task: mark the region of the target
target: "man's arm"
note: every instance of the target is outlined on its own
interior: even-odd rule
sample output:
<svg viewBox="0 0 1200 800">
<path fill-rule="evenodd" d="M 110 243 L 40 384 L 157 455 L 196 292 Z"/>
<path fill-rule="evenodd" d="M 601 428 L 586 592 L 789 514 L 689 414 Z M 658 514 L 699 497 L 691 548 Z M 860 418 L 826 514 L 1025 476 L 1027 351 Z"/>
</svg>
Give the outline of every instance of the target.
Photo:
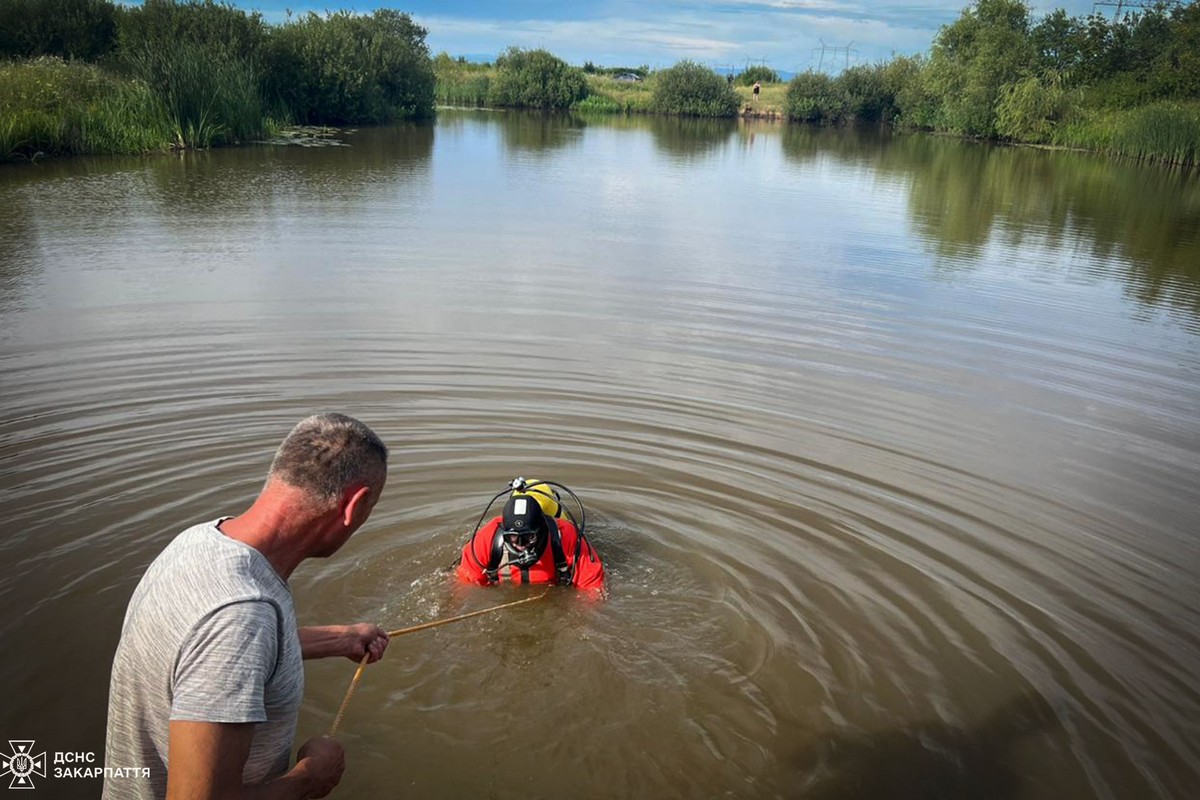
<svg viewBox="0 0 1200 800">
<path fill-rule="evenodd" d="M 298 800 L 324 797 L 337 785 L 344 769 L 344 751 L 341 745 L 329 737 L 318 737 L 308 741 L 299 751 L 296 765 L 286 774 L 264 784 L 250 787 L 242 785 L 242 776 L 254 733 L 254 723 L 218 723 L 175 720 L 169 725 L 168 800 Z"/>
<path fill-rule="evenodd" d="M 387 632 L 377 625 L 365 623 L 350 625 L 314 626 L 300 627 L 298 631 L 303 659 L 311 659 L 338 656 L 345 657 L 357 663 L 369 652 L 370 656 L 367 663 L 373 663 L 381 659 L 388 644 Z"/>
</svg>

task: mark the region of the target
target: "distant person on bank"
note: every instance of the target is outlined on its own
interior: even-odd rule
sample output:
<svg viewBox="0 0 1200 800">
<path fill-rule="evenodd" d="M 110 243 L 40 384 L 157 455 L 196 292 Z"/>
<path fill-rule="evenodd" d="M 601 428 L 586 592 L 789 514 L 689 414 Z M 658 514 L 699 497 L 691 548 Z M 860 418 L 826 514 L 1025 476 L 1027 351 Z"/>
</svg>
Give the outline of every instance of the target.
<svg viewBox="0 0 1200 800">
<path fill-rule="evenodd" d="M 103 798 L 320 798 L 337 786 L 344 768 L 344 748 L 330 737 L 315 737 L 300 747 L 294 766 L 290 759 L 304 683 L 302 659 L 341 656 L 357 662 L 368 654 L 372 663 L 382 657 L 388 641 L 387 632 L 372 623 L 298 628 L 288 579 L 301 561 L 332 556 L 368 518 L 386 484 L 388 448 L 366 425 L 342 414 L 322 414 L 300 421 L 279 447 L 260 495 L 244 513 L 193 526 L 174 539 L 150 566 L 131 597 L 114 661 L 110 690 L 105 766 L 124 772 L 150 770 L 146 778 L 105 777 Z"/>
</svg>

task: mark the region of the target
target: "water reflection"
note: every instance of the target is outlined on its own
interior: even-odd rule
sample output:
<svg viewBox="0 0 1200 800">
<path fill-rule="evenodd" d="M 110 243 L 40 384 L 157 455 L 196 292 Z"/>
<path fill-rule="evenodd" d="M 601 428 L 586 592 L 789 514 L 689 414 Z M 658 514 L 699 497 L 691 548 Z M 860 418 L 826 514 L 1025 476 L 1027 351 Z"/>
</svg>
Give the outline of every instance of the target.
<svg viewBox="0 0 1200 800">
<path fill-rule="evenodd" d="M 586 122 L 578 115 L 550 112 L 531 112 L 527 113 L 502 113 L 493 115 L 494 124 L 498 124 L 504 144 L 507 149 L 527 154 L 539 155 L 558 150 L 572 144 L 579 145 Z"/>
<path fill-rule="evenodd" d="M 22 250 L 0 254 L 21 309 L 1 316 L 0 497 L 6 522 L 0 684 L 22 690 L 0 708 L 0 727 L 64 750 L 102 747 L 108 667 L 127 599 L 144 567 L 183 523 L 239 510 L 257 491 L 270 449 L 302 413 L 338 407 L 369 420 L 395 448 L 395 476 L 366 536 L 294 576 L 299 614 L 308 623 L 372 617 L 400 626 L 498 602 L 483 590 L 458 595 L 444 573 L 497 481 L 520 473 L 557 476 L 582 492 L 614 588 L 608 602 L 584 609 L 560 592 L 513 618 L 485 618 L 406 639 L 360 686 L 346 730 L 352 763 L 340 796 L 386 796 L 400 771 L 414 797 L 529 797 L 529 785 L 504 778 L 538 775 L 538 791 L 593 797 L 1184 797 L 1200 773 L 1194 735 L 1200 597 L 1190 561 L 1200 500 L 1197 336 L 1133 319 L 1121 287 L 1192 288 L 1186 256 L 1197 216 L 1193 188 L 1161 171 L 1089 166 L 1074 156 L 798 128 L 630 117 L 607 122 L 469 112 L 439 115 L 436 126 L 357 131 L 349 148 L 224 150 L 189 158 L 72 161 L 0 173 L 0 240 Z M 313 664 L 300 729 L 326 731 L 353 665 Z M 555 731 L 525 746 L 513 729 Z M 72 630 L 70 658 L 58 658 L 63 630 Z M 563 697 L 588 714 L 563 715 Z"/>
<path fill-rule="evenodd" d="M 1029 788 L 1012 762 L 1013 751 L 1024 741 L 1059 727 L 1049 704 L 1033 691 L 1009 700 L 972 730 L 937 722 L 918 723 L 875 733 L 833 734 L 819 740 L 798 758 L 800 796 L 809 800 L 858 800 L 862 798 L 890 798 L 918 800 L 973 798 L 980 800 L 1004 800 L 1026 796 Z"/>
<path fill-rule="evenodd" d="M 830 131 L 788 125 L 783 134 L 782 149 L 788 158 L 804 165 L 829 156 L 842 163 L 870 169 L 881 179 L 897 179 L 907 187 L 909 216 L 916 231 L 937 253 L 939 270 L 974 269 L 990 243 L 998 241 L 1012 249 L 1070 251 L 1085 248 L 1085 258 L 1073 259 L 1073 267 L 1081 264 L 1086 278 L 1119 278 L 1131 299 L 1150 306 L 1164 305 L 1200 316 L 1200 181 L 1187 171 L 1147 167 L 1089 155 L 957 142 L 926 136 L 885 136 L 873 133 Z"/>
</svg>

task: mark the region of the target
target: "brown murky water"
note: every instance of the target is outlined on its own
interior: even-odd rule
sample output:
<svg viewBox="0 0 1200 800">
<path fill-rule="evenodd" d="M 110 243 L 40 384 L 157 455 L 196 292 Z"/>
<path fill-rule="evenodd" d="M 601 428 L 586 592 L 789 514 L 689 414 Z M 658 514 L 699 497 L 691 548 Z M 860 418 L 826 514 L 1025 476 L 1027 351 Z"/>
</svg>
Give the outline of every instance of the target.
<svg viewBox="0 0 1200 800">
<path fill-rule="evenodd" d="M 301 415 L 339 409 L 370 422 L 394 448 L 392 479 L 371 523 L 333 560 L 303 566 L 292 582 L 302 623 L 374 620 L 396 628 L 517 598 L 522 590 L 455 588 L 447 570 L 486 499 L 516 474 L 555 478 L 582 494 L 611 577 L 608 601 L 591 605 L 561 590 L 535 604 L 398 639 L 357 691 L 343 727 L 351 764 L 336 797 L 1187 798 L 1200 780 L 1200 525 L 1200 180 L 1194 175 L 1069 154 L 993 148 L 925 137 L 885 139 L 796 128 L 649 120 L 591 122 L 511 114 L 443 113 L 434 125 L 358 132 L 347 149 L 254 148 L 139 160 L 68 161 L 0 168 L 0 554 L 0 741 L 36 739 L 38 750 L 101 753 L 109 666 L 126 601 L 145 566 L 182 527 L 243 508 L 257 490 L 275 444 Z M 301 739 L 327 728 L 354 669 L 346 660 L 309 664 Z M 99 781 L 46 777 L 39 796 L 94 797 Z"/>
</svg>

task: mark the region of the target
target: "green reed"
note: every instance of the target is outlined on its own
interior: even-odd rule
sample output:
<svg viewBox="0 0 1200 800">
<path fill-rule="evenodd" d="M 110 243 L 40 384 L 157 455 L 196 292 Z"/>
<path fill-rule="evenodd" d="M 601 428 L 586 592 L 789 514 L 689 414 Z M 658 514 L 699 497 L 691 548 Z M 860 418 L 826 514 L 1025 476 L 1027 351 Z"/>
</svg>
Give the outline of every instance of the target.
<svg viewBox="0 0 1200 800">
<path fill-rule="evenodd" d="M 653 93 L 650 80 L 634 81 L 622 81 L 608 75 L 600 74 L 586 74 L 589 93 L 585 99 L 575 104 L 574 109 L 579 111 L 605 113 L 646 113 L 652 111 Z"/>
<path fill-rule="evenodd" d="M 0 63 L 0 158 L 31 158 L 41 154 L 133 154 L 167 149 L 172 138 L 163 108 L 146 85 L 139 81 L 110 74 L 95 66 L 48 57 L 24 62 Z"/>
<path fill-rule="evenodd" d="M 1132 109 L 1114 110 L 1110 109 L 1094 110 L 1064 125 L 1055 138 L 1055 143 L 1088 149 L 1128 158 L 1189 166 L 1200 163 L 1200 102 L 1162 101 Z"/>
</svg>

